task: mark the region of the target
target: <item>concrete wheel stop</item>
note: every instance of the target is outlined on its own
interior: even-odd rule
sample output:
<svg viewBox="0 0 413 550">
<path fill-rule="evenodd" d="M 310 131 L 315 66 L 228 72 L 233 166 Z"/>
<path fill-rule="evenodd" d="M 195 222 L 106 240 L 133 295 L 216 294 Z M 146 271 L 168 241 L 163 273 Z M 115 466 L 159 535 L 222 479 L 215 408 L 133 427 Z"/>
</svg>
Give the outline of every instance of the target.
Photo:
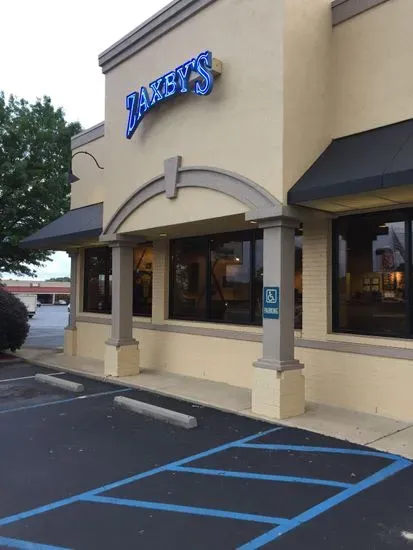
<svg viewBox="0 0 413 550">
<path fill-rule="evenodd" d="M 36 374 L 34 378 L 38 382 L 52 385 L 61 389 L 78 393 L 84 392 L 84 388 L 83 384 L 77 383 L 65 379 L 57 378 L 59 377 L 43 374 Z"/>
<path fill-rule="evenodd" d="M 146 416 L 186 429 L 197 428 L 197 420 L 195 417 L 164 408 L 142 402 L 122 396 L 116 396 L 114 399 L 114 405 L 131 411 Z"/>
</svg>

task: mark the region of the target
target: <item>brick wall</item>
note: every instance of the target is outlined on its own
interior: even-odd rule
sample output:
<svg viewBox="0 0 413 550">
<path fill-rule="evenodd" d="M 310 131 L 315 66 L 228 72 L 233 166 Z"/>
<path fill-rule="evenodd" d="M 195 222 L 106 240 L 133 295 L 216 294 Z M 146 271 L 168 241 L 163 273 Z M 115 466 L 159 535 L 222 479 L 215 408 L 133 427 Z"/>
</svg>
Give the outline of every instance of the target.
<svg viewBox="0 0 413 550">
<path fill-rule="evenodd" d="M 330 323 L 330 267 L 331 263 L 330 248 L 331 221 L 326 219 L 318 219 L 304 225 L 303 236 L 303 318 L 302 337 L 309 339 L 325 339 Z"/>
<path fill-rule="evenodd" d="M 168 279 L 169 275 L 169 241 L 165 240 L 154 242 L 153 256 L 152 307 L 152 322 L 155 324 L 163 324 L 168 317 L 168 310 L 169 292 L 168 294 L 169 283 Z"/>
</svg>

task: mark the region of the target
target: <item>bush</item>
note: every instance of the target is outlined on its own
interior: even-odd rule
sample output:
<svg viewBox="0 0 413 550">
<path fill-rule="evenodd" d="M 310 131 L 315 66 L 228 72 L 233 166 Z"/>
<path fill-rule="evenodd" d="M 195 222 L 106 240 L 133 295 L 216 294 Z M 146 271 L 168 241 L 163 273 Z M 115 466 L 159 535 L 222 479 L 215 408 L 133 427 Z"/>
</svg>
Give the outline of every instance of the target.
<svg viewBox="0 0 413 550">
<path fill-rule="evenodd" d="M 24 343 L 29 332 L 28 315 L 26 307 L 17 297 L 0 287 L 0 352 L 8 350 L 14 351 L 20 348 Z"/>
</svg>

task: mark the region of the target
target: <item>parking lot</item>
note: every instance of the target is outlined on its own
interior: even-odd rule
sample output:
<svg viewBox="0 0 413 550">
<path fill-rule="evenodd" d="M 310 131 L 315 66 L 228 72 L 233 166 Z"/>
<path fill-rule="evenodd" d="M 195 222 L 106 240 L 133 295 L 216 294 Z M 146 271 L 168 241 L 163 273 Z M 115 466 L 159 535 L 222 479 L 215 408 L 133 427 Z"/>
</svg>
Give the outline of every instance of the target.
<svg viewBox="0 0 413 550">
<path fill-rule="evenodd" d="M 63 346 L 64 334 L 64 329 L 68 323 L 68 313 L 67 306 L 59 305 L 44 305 L 38 308 L 33 318 L 29 320 L 30 329 L 28 337 L 25 343 L 25 347 L 40 348 L 55 348 Z"/>
<path fill-rule="evenodd" d="M 293 549 L 363 549 L 411 548 L 413 536 L 413 468 L 405 459 L 316 434 L 264 423 L 140 391 L 54 372 L 55 376 L 85 383 L 85 394 L 77 395 L 37 382 L 33 375 L 47 370 L 22 363 L 2 367 L 0 371 L 0 433 L 2 445 L 0 479 L 0 548 L 147 549 L 233 549 L 252 550 L 256 548 Z M 199 428 L 187 431 L 112 406 L 115 395 L 123 395 L 197 416 Z"/>
</svg>

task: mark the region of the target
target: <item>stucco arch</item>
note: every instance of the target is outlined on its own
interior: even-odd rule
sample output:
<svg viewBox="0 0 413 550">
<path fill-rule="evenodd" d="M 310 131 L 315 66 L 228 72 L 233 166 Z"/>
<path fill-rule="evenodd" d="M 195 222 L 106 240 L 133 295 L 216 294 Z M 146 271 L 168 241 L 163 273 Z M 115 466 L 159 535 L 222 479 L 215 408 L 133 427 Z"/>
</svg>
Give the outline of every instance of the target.
<svg viewBox="0 0 413 550">
<path fill-rule="evenodd" d="M 250 210 L 262 210 L 281 206 L 280 202 L 262 187 L 248 179 L 235 173 L 212 167 L 195 166 L 180 168 L 177 172 L 177 176 L 175 184 L 177 190 L 185 188 L 201 188 L 210 189 L 224 194 L 237 200 L 245 205 Z M 126 219 L 143 204 L 153 198 L 166 192 L 165 173 L 150 180 L 135 191 L 117 210 L 107 224 L 103 232 L 104 235 L 115 234 Z"/>
</svg>

